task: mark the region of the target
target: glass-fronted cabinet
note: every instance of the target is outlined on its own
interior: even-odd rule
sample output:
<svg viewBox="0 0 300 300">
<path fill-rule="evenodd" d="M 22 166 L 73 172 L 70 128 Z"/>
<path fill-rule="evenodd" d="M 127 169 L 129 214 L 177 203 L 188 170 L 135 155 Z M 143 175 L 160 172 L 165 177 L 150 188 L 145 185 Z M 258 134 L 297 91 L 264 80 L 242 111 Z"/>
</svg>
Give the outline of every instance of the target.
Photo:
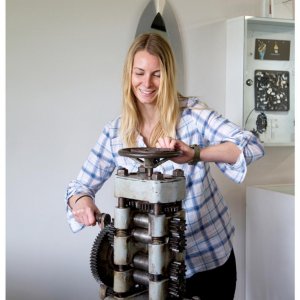
<svg viewBox="0 0 300 300">
<path fill-rule="evenodd" d="M 256 134 L 266 146 L 293 146 L 295 133 L 295 73 L 294 20 L 267 18 L 244 17 L 227 20 L 226 27 L 226 59 L 227 63 L 226 68 L 226 116 L 240 125 Z M 238 99 L 244 98 L 241 104 Z"/>
</svg>

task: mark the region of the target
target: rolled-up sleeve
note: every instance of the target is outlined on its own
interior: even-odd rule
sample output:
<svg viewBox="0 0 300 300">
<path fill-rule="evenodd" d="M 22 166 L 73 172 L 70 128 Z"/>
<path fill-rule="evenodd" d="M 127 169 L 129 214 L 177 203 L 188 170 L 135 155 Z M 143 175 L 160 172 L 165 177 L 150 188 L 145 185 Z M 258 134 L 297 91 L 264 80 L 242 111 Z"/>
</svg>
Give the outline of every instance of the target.
<svg viewBox="0 0 300 300">
<path fill-rule="evenodd" d="M 219 169 L 228 177 L 236 183 L 241 183 L 245 178 L 247 171 L 247 165 L 261 158 L 264 154 L 264 150 L 263 146 L 257 137 L 249 131 L 242 130 L 241 128 L 220 115 L 213 111 L 207 111 L 203 113 L 207 117 L 203 123 L 202 133 L 206 144 L 203 146 L 215 145 L 226 142 L 232 142 L 242 151 L 235 164 L 224 163 L 216 163 Z"/>
<path fill-rule="evenodd" d="M 91 150 L 86 161 L 84 163 L 76 179 L 70 182 L 68 186 L 67 191 L 65 198 L 66 210 L 67 216 L 67 220 L 73 232 L 77 232 L 83 228 L 84 226 L 76 221 L 68 204 L 68 201 L 71 196 L 76 195 L 82 194 L 89 195 L 95 202 L 95 195 L 102 186 L 106 180 L 110 177 L 114 170 L 115 166 L 113 154 L 111 148 L 111 139 L 110 130 L 109 126 L 106 126 L 100 135 L 95 146 Z"/>
</svg>

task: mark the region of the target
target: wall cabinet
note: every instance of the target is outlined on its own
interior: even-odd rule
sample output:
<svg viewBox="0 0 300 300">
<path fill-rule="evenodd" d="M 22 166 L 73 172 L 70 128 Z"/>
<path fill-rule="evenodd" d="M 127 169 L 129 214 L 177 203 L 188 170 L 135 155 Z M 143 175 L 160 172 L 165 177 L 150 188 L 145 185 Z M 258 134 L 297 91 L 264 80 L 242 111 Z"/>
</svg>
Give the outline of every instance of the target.
<svg viewBox="0 0 300 300">
<path fill-rule="evenodd" d="M 294 20 L 268 18 L 240 17 L 226 21 L 226 89 L 225 114 L 228 118 L 244 128 L 256 132 L 263 143 L 267 146 L 294 146 L 295 119 L 294 98 L 295 81 L 294 36 Z"/>
</svg>

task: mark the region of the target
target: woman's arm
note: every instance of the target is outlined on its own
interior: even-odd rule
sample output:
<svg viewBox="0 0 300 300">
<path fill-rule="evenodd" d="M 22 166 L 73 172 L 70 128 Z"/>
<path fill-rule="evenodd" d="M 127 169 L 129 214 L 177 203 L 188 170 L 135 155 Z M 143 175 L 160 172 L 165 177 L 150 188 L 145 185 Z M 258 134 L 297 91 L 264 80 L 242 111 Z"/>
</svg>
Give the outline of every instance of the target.
<svg viewBox="0 0 300 300">
<path fill-rule="evenodd" d="M 107 125 L 103 130 L 98 139 L 95 145 L 90 152 L 79 173 L 76 180 L 71 181 L 68 187 L 65 199 L 67 210 L 67 219 L 73 232 L 77 232 L 85 226 L 96 225 L 96 214 L 101 213 L 95 204 L 95 195 L 113 172 L 115 165 L 113 154 L 111 147 L 111 136 L 113 136 L 112 130 L 110 130 L 111 126 Z"/>
<path fill-rule="evenodd" d="M 232 164 L 236 163 L 241 151 L 234 143 L 230 142 L 225 142 L 220 144 L 210 146 L 200 149 L 199 160 L 205 162 L 219 162 Z M 182 156 L 171 159 L 176 163 L 182 164 L 190 162 L 194 158 L 195 150 L 188 145 L 181 141 L 173 139 L 169 137 L 161 138 L 157 142 L 156 147 L 161 148 L 167 148 L 174 149 L 182 151 Z"/>
<path fill-rule="evenodd" d="M 94 203 L 93 199 L 88 195 L 78 195 L 74 196 L 71 196 L 68 201 L 68 204 L 71 210 L 76 221 L 81 224 L 87 226 L 92 226 L 96 225 L 96 214 L 100 214 L 100 211 Z"/>
</svg>

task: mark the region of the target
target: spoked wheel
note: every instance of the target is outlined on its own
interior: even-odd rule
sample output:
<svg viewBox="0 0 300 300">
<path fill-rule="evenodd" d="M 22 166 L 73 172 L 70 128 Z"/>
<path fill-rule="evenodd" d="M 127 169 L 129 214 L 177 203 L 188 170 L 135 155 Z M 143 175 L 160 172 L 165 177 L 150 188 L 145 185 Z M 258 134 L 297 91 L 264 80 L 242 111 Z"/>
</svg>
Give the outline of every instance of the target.
<svg viewBox="0 0 300 300">
<path fill-rule="evenodd" d="M 152 175 L 153 168 L 157 167 L 171 158 L 173 158 L 181 155 L 182 151 L 175 150 L 168 148 L 141 147 L 138 147 L 134 148 L 126 148 L 119 150 L 118 154 L 125 157 L 129 157 L 133 159 L 141 164 L 148 170 L 148 175 Z"/>
</svg>

